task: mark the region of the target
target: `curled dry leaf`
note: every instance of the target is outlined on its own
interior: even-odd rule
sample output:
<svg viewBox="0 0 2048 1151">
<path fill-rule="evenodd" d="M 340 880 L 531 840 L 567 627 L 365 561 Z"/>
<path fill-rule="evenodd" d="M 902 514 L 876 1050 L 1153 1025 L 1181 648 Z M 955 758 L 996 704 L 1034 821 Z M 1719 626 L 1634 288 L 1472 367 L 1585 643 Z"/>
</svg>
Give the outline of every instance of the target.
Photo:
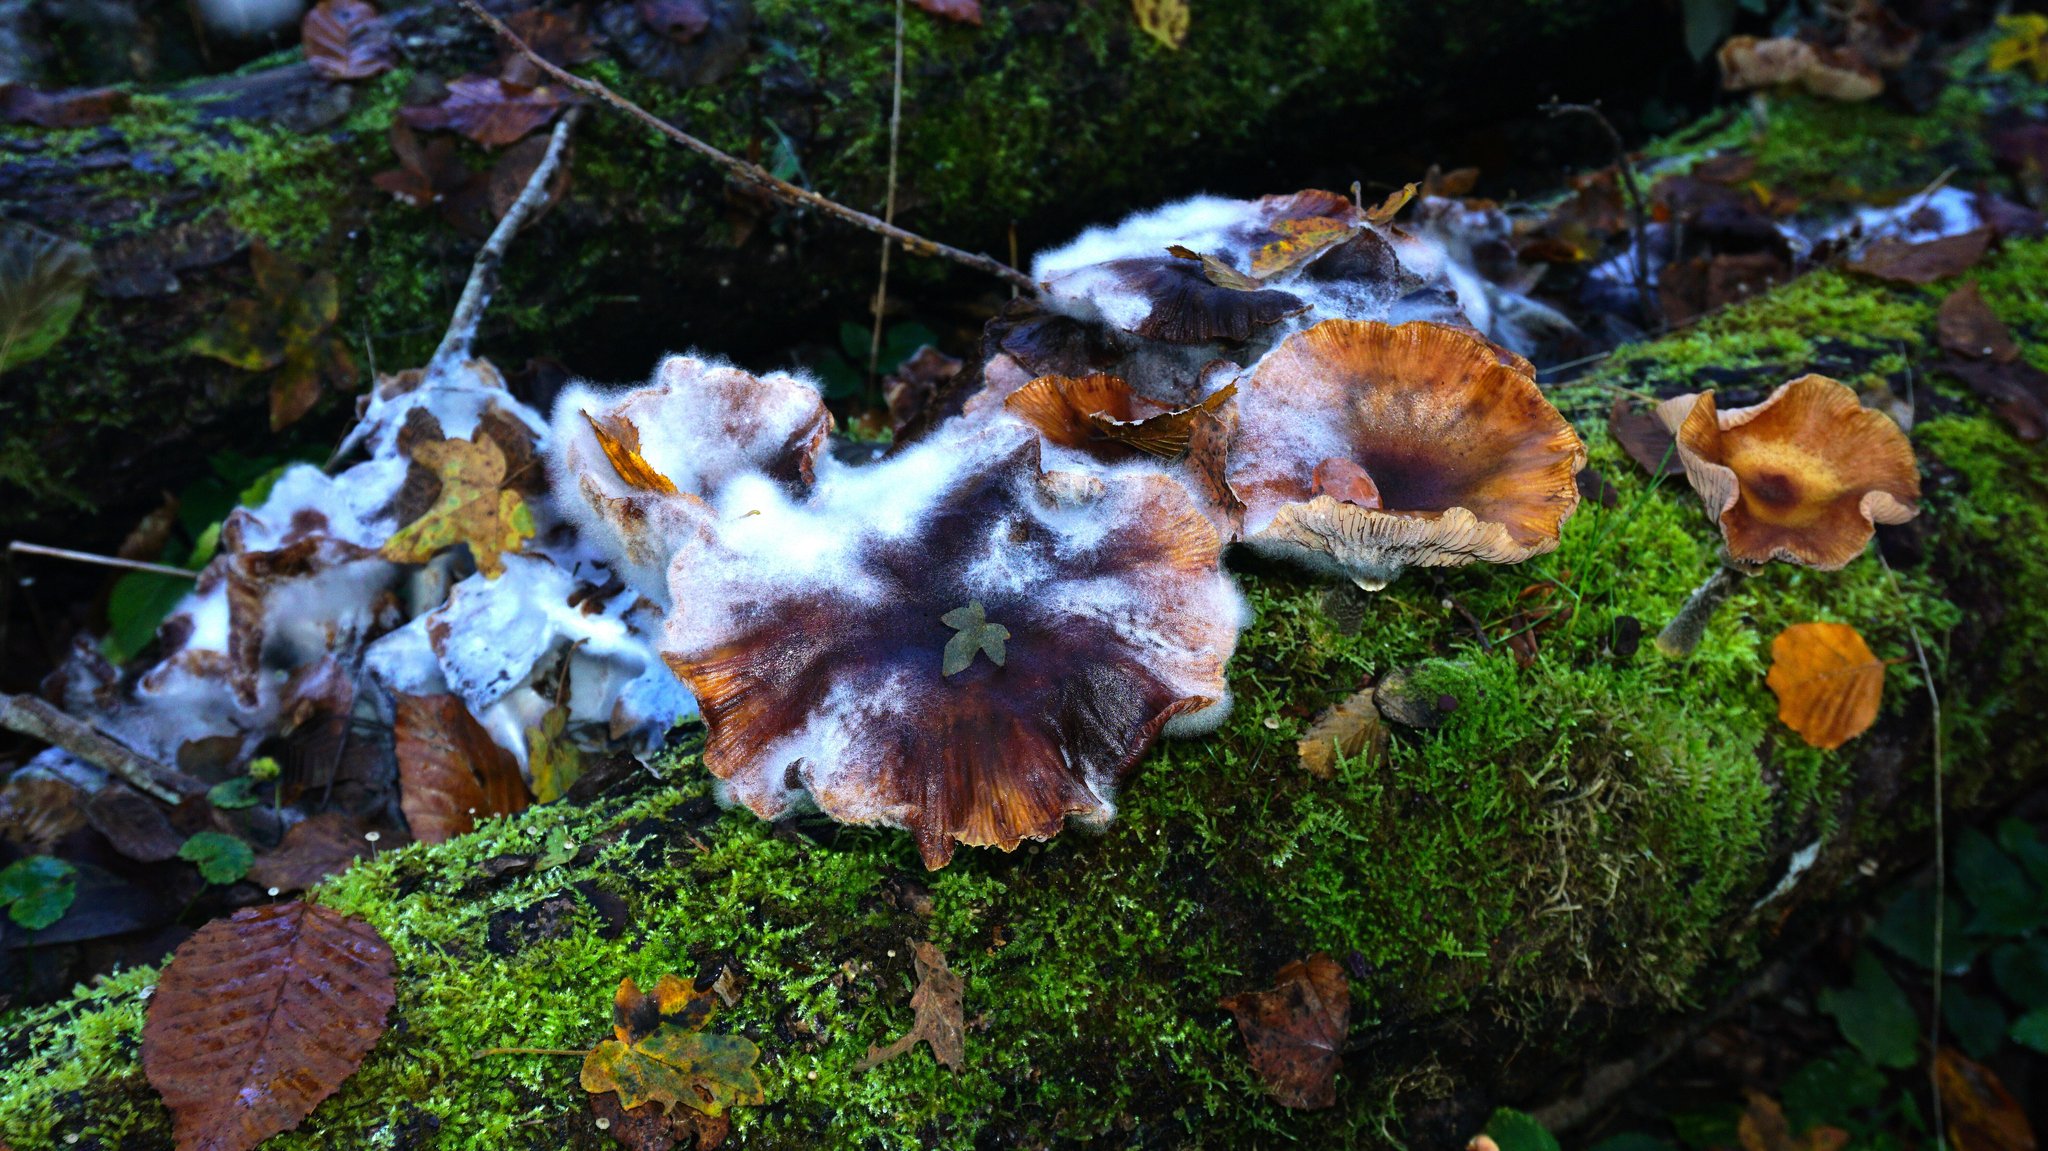
<svg viewBox="0 0 2048 1151">
<path fill-rule="evenodd" d="M 1611 407 L 1608 423 L 1609 434 L 1637 464 L 1652 476 L 1682 475 L 1684 467 L 1676 448 L 1676 437 L 1658 418 L 1654 412 L 1632 409 L 1625 400 L 1617 399 Z"/>
<path fill-rule="evenodd" d="M 856 1071 L 863 1071 L 904 1054 L 921 1041 L 929 1044 L 935 1060 L 942 1066 L 957 1071 L 964 1063 L 964 978 L 949 970 L 944 953 L 930 943 L 919 941 L 913 943 L 913 960 L 919 982 L 910 1002 L 915 1015 L 912 1029 L 885 1047 L 872 1047 L 856 1067 Z"/>
<path fill-rule="evenodd" d="M 246 1151 L 276 1133 L 293 1129 L 354 1071 L 382 1033 L 395 996 L 393 954 L 374 928 L 359 920 L 302 901 L 247 909 L 204 926 L 176 950 L 150 1001 L 141 1047 L 144 1072 L 172 1112 L 180 1151 Z"/>
<path fill-rule="evenodd" d="M 306 61 L 318 75 L 330 80 L 358 80 L 373 77 L 391 68 L 397 59 L 391 31 L 372 5 L 362 0 L 323 0 L 307 12 L 301 23 L 302 45 Z"/>
<path fill-rule="evenodd" d="M 1772 641 L 1772 664 L 1765 680 L 1779 701 L 1779 717 L 1811 746 L 1832 750 L 1870 727 L 1878 714 L 1884 684 L 1885 666 L 1854 628 L 1840 623 L 1812 622 L 1790 626 Z"/>
<path fill-rule="evenodd" d="M 1336 1104 L 1334 1078 L 1349 1025 L 1350 997 L 1349 984 L 1339 965 L 1326 954 L 1317 953 L 1280 969 L 1272 989 L 1223 997 L 1219 1005 L 1232 1012 L 1249 1051 L 1251 1063 L 1267 1093 L 1284 1106 L 1317 1110 Z"/>
<path fill-rule="evenodd" d="M 414 836 L 425 843 L 439 843 L 472 830 L 478 818 L 521 811 L 528 805 L 529 795 L 515 757 L 492 740 L 489 734 L 472 716 L 459 696 L 448 694 L 417 696 L 395 695 L 395 751 L 398 762 L 402 810 Z"/>
<path fill-rule="evenodd" d="M 1352 758 L 1364 751 L 1376 756 L 1386 745 L 1387 729 L 1375 702 L 1375 690 L 1368 686 L 1323 712 L 1297 745 L 1299 762 L 1312 774 L 1321 779 L 1332 779 L 1339 758 Z"/>
<path fill-rule="evenodd" d="M 637 490 L 669 494 L 679 491 L 674 482 L 650 465 L 640 453 L 640 436 L 638 428 L 623 414 L 607 413 L 601 417 L 584 410 L 582 414 L 588 422 L 603 452 L 622 482 Z"/>
<path fill-rule="evenodd" d="M 1387 226 L 1406 204 L 1415 197 L 1419 184 L 1411 182 L 1391 193 L 1376 206 L 1365 210 L 1364 215 L 1366 221 L 1376 226 Z"/>
<path fill-rule="evenodd" d="M 911 0 L 915 5 L 926 12 L 958 22 L 979 26 L 983 23 L 980 0 Z"/>
<path fill-rule="evenodd" d="M 1928 241 L 1911 242 L 1890 236 L 1880 237 L 1846 265 L 1848 269 L 1890 282 L 1925 284 L 1965 271 L 1982 259 L 1994 234 L 1990 228 L 1977 229 Z"/>
<path fill-rule="evenodd" d="M 34 360 L 46 354 L 67 333 L 81 305 L 94 271 L 91 253 L 85 246 L 18 222 L 0 221 L 0 372 Z"/>
</svg>

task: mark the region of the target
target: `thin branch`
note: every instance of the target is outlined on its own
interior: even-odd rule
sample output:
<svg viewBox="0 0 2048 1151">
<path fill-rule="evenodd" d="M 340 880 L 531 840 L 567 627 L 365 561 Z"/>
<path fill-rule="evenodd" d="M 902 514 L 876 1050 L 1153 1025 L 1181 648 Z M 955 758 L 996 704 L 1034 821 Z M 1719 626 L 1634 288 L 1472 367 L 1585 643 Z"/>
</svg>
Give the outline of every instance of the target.
<svg viewBox="0 0 2048 1151">
<path fill-rule="evenodd" d="M 1919 631 L 1907 610 L 1903 585 L 1880 548 L 1876 552 L 1891 584 L 1894 598 L 1912 643 L 1931 710 L 1933 757 L 1934 904 L 1931 947 L 1931 1004 L 1929 1026 L 1929 1079 L 1934 1131 L 1946 1133 L 1943 1099 L 1935 1064 L 1940 1049 L 1944 956 L 1944 917 L 1946 908 L 1945 803 L 1945 770 L 1941 704 L 1931 667 Z"/>
<path fill-rule="evenodd" d="M 46 701 L 34 696 L 0 694 L 0 727 L 48 743 L 116 775 L 146 793 L 172 806 L 183 802 L 181 791 L 194 794 L 205 791 L 204 785 L 129 748 L 119 740 L 57 709 Z"/>
<path fill-rule="evenodd" d="M 713 161 L 731 173 L 791 206 L 812 208 L 826 215 L 893 239 L 915 254 L 943 258 L 998 277 L 1025 290 L 1036 291 L 1036 286 L 1025 274 L 990 257 L 938 243 L 775 177 L 761 166 L 745 161 L 685 132 L 600 83 L 581 77 L 543 58 L 475 0 L 459 1 L 545 74 L 565 86 L 608 104 L 679 144 Z"/>
<path fill-rule="evenodd" d="M 1654 327 L 1661 327 L 1662 311 L 1650 289 L 1646 257 L 1648 213 L 1637 173 L 1631 160 L 1623 137 L 1597 104 L 1566 104 L 1553 99 L 1542 107 L 1552 117 L 1569 114 L 1585 115 L 1593 119 L 1605 133 L 1614 152 L 1616 165 L 1630 209 L 1632 236 L 1632 277 L 1645 324 Z"/>
<path fill-rule="evenodd" d="M 195 580 L 199 573 L 190 569 L 45 546 L 12 540 L 7 547 L 10 552 L 65 560 L 101 566 Z"/>
<path fill-rule="evenodd" d="M 895 18 L 894 66 L 884 223 L 893 225 L 896 197 L 904 66 L 904 0 L 897 0 Z M 874 302 L 868 375 L 872 389 L 879 366 L 892 244 L 885 238 L 881 247 L 878 286 Z"/>
<path fill-rule="evenodd" d="M 497 285 L 499 266 L 515 234 L 547 198 L 547 188 L 561 164 L 569 136 L 582 110 L 572 107 L 557 121 L 542 160 L 535 167 L 518 197 L 503 215 L 478 254 L 443 339 L 429 362 L 427 374 L 431 377 L 468 359 L 481 318 Z"/>
</svg>

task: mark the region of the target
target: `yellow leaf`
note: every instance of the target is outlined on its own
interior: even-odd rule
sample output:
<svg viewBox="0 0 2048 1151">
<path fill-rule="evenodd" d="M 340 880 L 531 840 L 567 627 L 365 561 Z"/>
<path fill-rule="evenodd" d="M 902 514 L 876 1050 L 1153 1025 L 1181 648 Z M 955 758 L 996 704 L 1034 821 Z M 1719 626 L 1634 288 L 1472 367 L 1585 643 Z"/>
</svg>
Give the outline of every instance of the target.
<svg viewBox="0 0 2048 1151">
<path fill-rule="evenodd" d="M 640 438 L 638 428 L 622 416 L 601 421 L 585 410 L 584 415 L 608 460 L 625 484 L 637 489 L 674 495 L 679 490 L 670 479 L 652 467 L 640 454 Z"/>
<path fill-rule="evenodd" d="M 1999 26 L 2004 35 L 1990 46 L 1987 65 L 1992 72 L 2013 70 L 2024 64 L 2029 66 L 2036 81 L 2048 82 L 2048 15 L 2030 12 L 2004 16 L 1999 19 Z"/>
<path fill-rule="evenodd" d="M 1262 288 L 1260 281 L 1239 271 L 1231 264 L 1218 256 L 1197 252 L 1182 245 L 1175 244 L 1167 248 L 1168 253 L 1176 258 L 1200 263 L 1206 278 L 1215 286 L 1236 291 L 1255 291 Z"/>
<path fill-rule="evenodd" d="M 1348 222 L 1331 217 L 1312 217 L 1304 219 L 1282 219 L 1273 226 L 1285 238 L 1264 245 L 1255 251 L 1252 258 L 1252 275 L 1262 280 L 1290 271 L 1309 262 L 1329 248 L 1349 237 L 1353 228 Z"/>
<path fill-rule="evenodd" d="M 534 793 L 537 802 L 548 803 L 560 798 L 583 773 L 580 749 L 564 735 L 568 710 L 566 706 L 558 704 L 545 713 L 538 726 L 527 728 L 525 734 Z"/>
<path fill-rule="evenodd" d="M 413 460 L 436 473 L 442 482 L 440 496 L 429 510 L 388 538 L 379 554 L 397 563 L 423 563 L 450 546 L 468 544 L 480 571 L 491 579 L 504 572 L 503 553 L 514 551 L 534 532 L 531 514 L 518 490 L 499 490 L 507 475 L 503 451 L 480 428 L 472 440 L 441 440 L 419 444 L 412 449 Z"/>
<path fill-rule="evenodd" d="M 1418 183 L 1410 182 L 1402 188 L 1390 194 L 1377 206 L 1365 211 L 1367 221 L 1376 226 L 1384 226 L 1390 223 L 1397 214 L 1415 195 L 1418 189 Z"/>
<path fill-rule="evenodd" d="M 1833 749 L 1869 728 L 1876 719 L 1882 695 L 1885 667 L 1854 628 L 1838 623 L 1815 622 L 1792 625 L 1772 641 L 1772 665 L 1765 680 L 1779 700 L 1779 718 L 1816 748 Z"/>
<path fill-rule="evenodd" d="M 585 1057 L 580 1083 L 590 1094 L 617 1091 L 622 1108 L 629 1111 L 649 1101 L 659 1102 L 665 1113 L 679 1103 L 713 1116 L 734 1105 L 760 1105 L 765 1098 L 753 1066 L 760 1052 L 755 1044 L 739 1036 L 693 1032 L 665 1023 L 652 1034 L 630 1045 L 615 1039 L 605 1040 Z"/>
<path fill-rule="evenodd" d="M 1187 38 L 1190 22 L 1190 11 L 1186 0 L 1133 0 L 1133 7 L 1142 30 L 1170 49 L 1178 50 Z"/>
</svg>

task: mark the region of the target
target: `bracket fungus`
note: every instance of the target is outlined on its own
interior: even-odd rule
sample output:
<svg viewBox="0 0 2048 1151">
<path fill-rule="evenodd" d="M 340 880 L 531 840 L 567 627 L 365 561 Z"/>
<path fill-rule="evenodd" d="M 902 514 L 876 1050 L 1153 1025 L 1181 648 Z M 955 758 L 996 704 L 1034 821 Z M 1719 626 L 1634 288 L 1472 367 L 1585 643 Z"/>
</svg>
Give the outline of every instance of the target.
<svg viewBox="0 0 2048 1151">
<path fill-rule="evenodd" d="M 1245 502 L 1244 541 L 1256 550 L 1346 576 L 1368 591 L 1383 587 L 1406 567 L 1518 562 L 1557 547 L 1560 527 L 1578 505 L 1575 477 L 1587 457 L 1581 440 L 1529 377 L 1503 362 L 1490 343 L 1449 326 L 1330 320 L 1290 337 L 1260 361 L 1237 395 L 1240 429 L 1231 451 L 1229 484 Z"/>
<path fill-rule="evenodd" d="M 670 356 L 662 362 L 648 386 L 608 395 L 580 385 L 566 390 L 556 404 L 552 432 L 560 507 L 636 587 L 654 596 L 666 596 L 668 563 L 679 542 L 709 512 L 708 503 L 735 478 L 761 476 L 799 487 L 808 485 L 834 422 L 815 387 L 783 372 L 759 377 L 730 366 L 688 356 Z"/>
<path fill-rule="evenodd" d="M 683 541 L 671 570 L 675 588 L 662 653 L 697 696 L 709 729 L 704 760 L 731 797 L 772 818 L 807 800 L 841 822 L 909 827 L 928 867 L 944 866 L 958 843 L 1009 848 L 1056 834 L 1068 817 L 1106 821 L 1115 784 L 1162 731 L 1196 730 L 1220 718 L 1229 701 L 1223 673 L 1244 615 L 1243 602 L 1219 562 L 1223 539 L 1180 485 L 1157 473 L 1042 471 L 1037 439 L 1012 423 L 936 437 L 880 464 L 830 470 L 802 502 L 757 490 Z"/>
<path fill-rule="evenodd" d="M 1822 570 L 1839 570 L 1864 550 L 1879 523 L 1900 524 L 1917 515 L 1921 481 L 1910 442 L 1890 416 L 1863 407 L 1852 389 L 1827 377 L 1809 374 L 1787 383 L 1755 406 L 1720 411 L 1712 391 L 1675 397 L 1659 406 L 1657 416 L 1676 438 L 1676 450 L 1687 478 L 1724 534 L 1723 564 L 1691 596 L 1656 640 L 1659 649 L 1677 657 L 1691 653 L 1713 613 L 1732 591 L 1739 575 L 1752 574 L 1764 564 L 1776 559 Z"/>
</svg>

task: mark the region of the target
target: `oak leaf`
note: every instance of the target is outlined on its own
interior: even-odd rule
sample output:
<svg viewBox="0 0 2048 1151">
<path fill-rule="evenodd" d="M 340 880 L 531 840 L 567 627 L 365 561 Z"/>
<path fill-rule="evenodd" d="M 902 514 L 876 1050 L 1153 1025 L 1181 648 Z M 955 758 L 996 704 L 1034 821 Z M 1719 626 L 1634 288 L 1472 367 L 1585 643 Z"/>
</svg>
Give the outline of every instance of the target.
<svg viewBox="0 0 2048 1151">
<path fill-rule="evenodd" d="M 674 495 L 678 490 L 674 482 L 650 465 L 640 453 L 640 436 L 638 428 L 624 416 L 611 416 L 601 420 L 585 410 L 584 415 L 606 457 L 623 482 L 636 489 Z"/>
<path fill-rule="evenodd" d="M 928 1043 L 938 1064 L 956 1072 L 964 1063 L 964 978 L 949 969 L 944 953 L 927 941 L 913 942 L 913 960 L 919 982 L 910 1002 L 915 1016 L 912 1028 L 886 1047 L 872 1047 L 854 1069 L 861 1072 L 904 1054 L 921 1041 Z"/>
<path fill-rule="evenodd" d="M 1876 719 L 1882 695 L 1886 664 L 1873 653 L 1856 629 L 1840 623 L 1812 622 L 1790 626 L 1772 641 L 1772 664 L 1765 680 L 1779 701 L 1779 717 L 1811 746 L 1832 750 L 1869 728 Z"/>
<path fill-rule="evenodd" d="M 1272 989 L 1224 997 L 1219 1004 L 1233 1013 L 1249 1051 L 1252 1066 L 1269 1095 L 1284 1106 L 1315 1110 L 1336 1104 L 1334 1078 L 1349 1025 L 1350 995 L 1348 981 L 1336 962 L 1321 952 L 1282 967 Z"/>
<path fill-rule="evenodd" d="M 619 1106 L 629 1113 L 652 1101 L 666 1114 L 679 1103 L 713 1117 L 735 1105 L 758 1105 L 765 1099 L 753 1066 L 759 1055 L 757 1046 L 742 1037 L 701 1032 L 717 1003 L 711 992 L 700 992 L 674 975 L 663 975 L 651 996 L 641 993 L 630 976 L 622 981 L 614 1000 L 614 1038 L 603 1041 L 585 1056 L 580 1085 L 593 1095 L 616 1091 Z"/>
<path fill-rule="evenodd" d="M 141 1049 L 144 1071 L 173 1114 L 179 1151 L 246 1151 L 274 1134 L 294 1128 L 356 1069 L 382 1033 L 395 997 L 393 954 L 373 927 L 325 908 L 297 901 L 242 910 L 230 919 L 209 923 L 176 949 L 150 1000 Z"/>
<path fill-rule="evenodd" d="M 322 0 L 305 14 L 301 26 L 302 45 L 306 61 L 317 74 L 329 80 L 360 80 L 378 75 L 394 66 L 396 55 L 391 31 L 372 5 L 362 0 Z"/>
<path fill-rule="evenodd" d="M 472 830 L 479 817 L 514 813 L 528 806 L 528 791 L 515 758 L 492 740 L 489 734 L 471 715 L 460 697 L 450 694 L 416 696 L 399 693 L 395 697 L 394 741 L 399 770 L 400 806 L 414 837 L 426 843 L 439 843 Z"/>
<path fill-rule="evenodd" d="M 1134 10 L 1141 29 L 1168 49 L 1178 50 L 1185 42 L 1189 32 L 1191 17 L 1187 0 L 1132 0 Z"/>
<path fill-rule="evenodd" d="M 402 108 L 399 115 L 405 124 L 418 129 L 456 131 L 486 147 L 501 147 L 515 142 L 551 120 L 566 101 L 553 88 L 514 83 L 495 76 L 469 75 L 449 82 L 446 96 L 437 104 Z"/>
<path fill-rule="evenodd" d="M 508 471 L 505 453 L 481 427 L 470 440 L 447 439 L 414 444 L 410 458 L 440 478 L 440 493 L 432 505 L 386 540 L 379 554 L 397 563 L 425 563 L 444 549 L 467 543 L 479 569 L 488 579 L 503 574 L 503 553 L 515 551 L 535 531 L 530 509 L 519 490 L 507 485 Z"/>
</svg>

